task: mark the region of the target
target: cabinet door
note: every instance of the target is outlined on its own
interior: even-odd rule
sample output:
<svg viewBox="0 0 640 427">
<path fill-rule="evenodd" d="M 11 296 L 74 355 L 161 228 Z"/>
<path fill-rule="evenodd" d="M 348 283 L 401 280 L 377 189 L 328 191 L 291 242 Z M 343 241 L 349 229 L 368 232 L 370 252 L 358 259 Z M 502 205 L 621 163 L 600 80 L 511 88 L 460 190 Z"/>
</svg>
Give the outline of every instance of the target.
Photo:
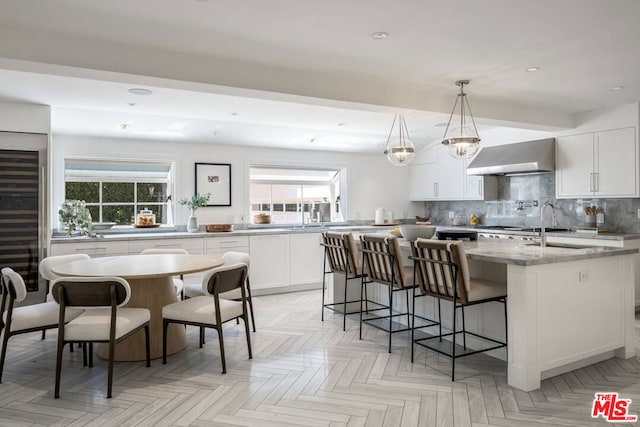
<svg viewBox="0 0 640 427">
<path fill-rule="evenodd" d="M 250 254 L 251 258 L 250 277 L 252 289 L 260 289 L 278 287 L 283 287 L 289 285 L 289 235 L 283 234 L 278 235 L 272 235 L 250 236 Z"/>
<path fill-rule="evenodd" d="M 634 127 L 619 129 L 595 133 L 595 143 L 594 147 L 595 157 L 595 194 L 600 197 L 638 197 L 638 157 L 636 140 Z"/>
<path fill-rule="evenodd" d="M 484 177 L 479 175 L 467 175 L 466 169 L 470 160 L 465 160 L 464 163 L 465 188 L 464 197 L 467 200 L 484 200 Z"/>
<path fill-rule="evenodd" d="M 450 156 L 445 146 L 438 147 L 438 169 L 437 192 L 437 198 L 440 200 L 460 200 L 464 198 L 465 161 L 457 159 Z"/>
<path fill-rule="evenodd" d="M 78 242 L 68 243 L 52 242 L 51 245 L 50 255 L 53 256 L 84 253 L 92 257 L 99 257 L 121 255 L 129 255 L 129 241 L 112 241 L 108 242 L 103 239 L 88 242 Z"/>
<path fill-rule="evenodd" d="M 593 195 L 594 167 L 594 161 L 593 148 L 594 142 L 592 133 L 577 135 L 556 138 L 556 197 L 563 198 L 590 197 Z"/>
<path fill-rule="evenodd" d="M 139 254 L 146 249 L 183 249 L 192 254 L 204 254 L 204 240 L 201 236 L 194 238 L 187 238 L 183 239 L 179 238 L 172 239 L 162 238 L 131 240 L 129 244 L 129 250 L 131 254 Z"/>
<path fill-rule="evenodd" d="M 413 201 L 434 200 L 436 198 L 437 174 L 438 167 L 436 163 L 426 163 L 424 164 L 413 164 L 409 166 L 410 170 L 410 200 Z"/>
<path fill-rule="evenodd" d="M 322 272 L 324 256 L 324 249 L 321 245 L 321 233 L 301 233 L 299 234 L 292 234 L 289 236 L 290 250 L 290 281 L 292 285 L 301 285 L 306 284 L 321 283 L 322 279 Z"/>
</svg>

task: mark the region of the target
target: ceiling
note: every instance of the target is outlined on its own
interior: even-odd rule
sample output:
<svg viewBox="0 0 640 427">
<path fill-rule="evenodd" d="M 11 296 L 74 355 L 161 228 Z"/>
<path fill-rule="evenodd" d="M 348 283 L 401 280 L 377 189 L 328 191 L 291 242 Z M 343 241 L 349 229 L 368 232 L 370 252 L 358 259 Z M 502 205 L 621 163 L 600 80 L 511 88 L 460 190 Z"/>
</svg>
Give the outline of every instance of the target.
<svg viewBox="0 0 640 427">
<path fill-rule="evenodd" d="M 456 94 L 455 79 L 470 79 L 469 98 L 480 132 L 506 127 L 520 130 L 555 131 L 572 127 L 573 114 L 640 101 L 640 24 L 640 3 L 636 0 L 480 0 L 349 0 L 328 0 L 313 3 L 297 0 L 109 0 L 3 0 L 0 6 L 0 99 L 52 105 L 52 133 L 174 141 L 187 141 L 376 153 L 384 146 L 394 114 L 405 114 L 413 140 L 420 146 L 441 137 Z M 154 94 L 145 96 L 129 94 L 131 87 L 149 88 Z M 370 37 L 376 31 L 389 33 L 383 40 Z M 540 67 L 538 72 L 525 72 L 529 67 Z"/>
</svg>

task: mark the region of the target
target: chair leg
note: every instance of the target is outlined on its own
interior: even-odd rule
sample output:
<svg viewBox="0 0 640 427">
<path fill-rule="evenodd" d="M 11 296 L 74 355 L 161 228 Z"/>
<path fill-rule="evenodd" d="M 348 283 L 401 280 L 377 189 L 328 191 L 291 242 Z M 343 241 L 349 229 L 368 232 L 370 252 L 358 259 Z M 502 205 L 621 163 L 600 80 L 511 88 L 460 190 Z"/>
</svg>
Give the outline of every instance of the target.
<svg viewBox="0 0 640 427">
<path fill-rule="evenodd" d="M 166 364 L 167 362 L 167 333 L 169 321 L 168 319 L 163 319 L 163 342 L 162 340 L 163 362 L 161 363 Z"/>
<path fill-rule="evenodd" d="M 42 330 L 42 335 L 41 339 L 44 340 L 46 337 L 46 330 Z"/>
<path fill-rule="evenodd" d="M 250 314 L 253 331 L 254 333 L 256 332 L 255 319 L 251 294 L 249 290 L 248 291 L 248 297 L 247 299 L 249 307 L 249 314 Z M 247 289 L 249 289 L 248 286 Z"/>
<path fill-rule="evenodd" d="M 145 334 L 145 339 L 146 359 L 146 367 L 150 367 L 150 343 L 149 330 L 149 326 L 148 324 L 144 326 Z"/>
<path fill-rule="evenodd" d="M 502 301 L 504 305 L 504 309 L 505 327 L 505 345 L 509 344 L 508 343 L 508 329 L 507 310 L 507 300 L 506 298 Z"/>
<path fill-rule="evenodd" d="M 359 339 L 362 340 L 362 333 L 363 313 L 363 296 L 365 292 L 366 288 L 366 284 L 363 275 L 361 282 L 360 304 L 360 316 L 359 335 Z"/>
<path fill-rule="evenodd" d="M 455 359 L 456 337 L 456 305 L 455 298 L 454 296 L 453 305 L 453 323 L 452 334 L 453 332 L 452 339 L 452 371 L 451 378 L 452 382 L 456 380 L 454 380 L 455 370 Z"/>
<path fill-rule="evenodd" d="M 407 316 L 407 324 L 409 328 L 411 328 L 410 319 L 411 316 L 410 315 L 411 312 L 410 307 L 409 295 L 409 291 L 408 288 L 405 292 L 406 296 L 406 300 Z"/>
<path fill-rule="evenodd" d="M 243 317 L 245 325 L 245 330 L 247 342 L 249 359 L 252 359 L 252 351 L 250 337 L 250 333 L 247 316 L 246 315 Z"/>
<path fill-rule="evenodd" d="M 325 302 L 326 282 L 326 271 L 325 273 L 323 269 L 322 286 L 322 304 L 321 317 L 321 321 L 324 321 Z"/>
<path fill-rule="evenodd" d="M 83 366 L 85 367 L 88 365 L 87 360 L 87 343 L 85 342 L 84 341 L 82 345 L 83 355 Z M 70 344 L 73 345 L 73 344 L 74 343 Z"/>
<path fill-rule="evenodd" d="M 205 332 L 204 327 L 200 327 L 199 330 L 199 348 L 202 348 L 205 342 Z"/>
<path fill-rule="evenodd" d="M 343 307 L 343 331 L 346 331 L 346 324 L 347 304 L 347 292 L 348 278 L 346 272 L 345 274 L 344 292 Z"/>
<path fill-rule="evenodd" d="M 461 306 L 462 320 L 463 346 L 463 347 L 466 352 L 466 338 L 465 319 L 464 306 Z"/>
<path fill-rule="evenodd" d="M 438 316 L 439 322 L 438 320 L 439 328 L 439 341 L 442 342 L 442 327 L 441 308 L 441 301 L 439 297 L 438 300 Z"/>
<path fill-rule="evenodd" d="M 416 308 L 415 310 L 416 302 L 416 288 L 414 285 L 413 289 L 412 302 L 413 300 L 412 320 L 411 325 L 412 323 L 410 340 L 411 348 L 411 363 L 415 362 L 414 361 L 414 352 L 415 346 L 414 342 L 415 322 L 415 314 Z"/>
<path fill-rule="evenodd" d="M 60 390 L 61 374 L 62 360 L 64 344 L 63 338 L 59 336 L 57 345 L 56 362 L 55 384 L 54 397 L 56 399 L 60 397 Z"/>
<path fill-rule="evenodd" d="M 4 330 L 2 343 L 2 347 L 0 357 L 0 382 L 1 384 L 3 370 L 5 361 L 7 347 L 8 341 L 10 335 L 8 332 L 8 328 L 5 326 Z"/>
<path fill-rule="evenodd" d="M 94 366 L 94 362 L 93 364 L 94 359 L 93 352 L 94 347 L 93 346 L 93 342 L 90 342 L 89 345 L 89 368 L 93 368 Z"/>
<path fill-rule="evenodd" d="M 222 374 L 226 374 L 226 365 L 224 347 L 224 342 L 222 330 L 222 325 L 216 325 L 216 327 L 218 334 L 220 349 L 222 368 Z"/>
<path fill-rule="evenodd" d="M 393 318 L 393 289 L 391 285 L 389 285 L 389 325 L 388 352 L 391 353 L 392 340 Z"/>
<path fill-rule="evenodd" d="M 108 346 L 108 381 L 107 398 L 112 398 L 112 384 L 113 376 L 114 358 L 115 342 L 109 342 Z"/>
</svg>

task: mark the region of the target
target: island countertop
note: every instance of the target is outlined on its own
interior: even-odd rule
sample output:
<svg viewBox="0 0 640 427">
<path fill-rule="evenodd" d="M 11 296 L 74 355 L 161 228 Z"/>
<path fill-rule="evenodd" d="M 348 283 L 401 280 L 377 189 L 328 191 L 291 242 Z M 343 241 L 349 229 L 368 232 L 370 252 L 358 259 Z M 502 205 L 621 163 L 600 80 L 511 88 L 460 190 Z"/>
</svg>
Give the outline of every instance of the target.
<svg viewBox="0 0 640 427">
<path fill-rule="evenodd" d="M 525 265 L 523 266 L 546 264 L 565 262 L 638 253 L 639 249 L 589 246 L 560 245 L 550 244 L 543 248 L 536 244 L 503 240 L 479 240 L 475 241 L 465 242 L 465 250 L 467 254 L 467 258 L 473 260 L 508 264 Z"/>
</svg>

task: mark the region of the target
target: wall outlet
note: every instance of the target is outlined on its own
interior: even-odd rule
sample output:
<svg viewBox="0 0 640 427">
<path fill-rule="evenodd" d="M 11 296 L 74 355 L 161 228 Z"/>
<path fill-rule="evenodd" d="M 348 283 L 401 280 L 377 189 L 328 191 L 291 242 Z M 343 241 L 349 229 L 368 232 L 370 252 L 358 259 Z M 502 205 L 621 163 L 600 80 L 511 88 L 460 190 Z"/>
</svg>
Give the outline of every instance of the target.
<svg viewBox="0 0 640 427">
<path fill-rule="evenodd" d="M 449 219 L 453 219 L 455 216 L 455 212 L 453 211 L 449 211 L 448 214 Z"/>
<path fill-rule="evenodd" d="M 581 282 L 585 282 L 589 280 L 589 272 L 587 271 L 580 271 L 579 274 L 579 281 Z"/>
</svg>

